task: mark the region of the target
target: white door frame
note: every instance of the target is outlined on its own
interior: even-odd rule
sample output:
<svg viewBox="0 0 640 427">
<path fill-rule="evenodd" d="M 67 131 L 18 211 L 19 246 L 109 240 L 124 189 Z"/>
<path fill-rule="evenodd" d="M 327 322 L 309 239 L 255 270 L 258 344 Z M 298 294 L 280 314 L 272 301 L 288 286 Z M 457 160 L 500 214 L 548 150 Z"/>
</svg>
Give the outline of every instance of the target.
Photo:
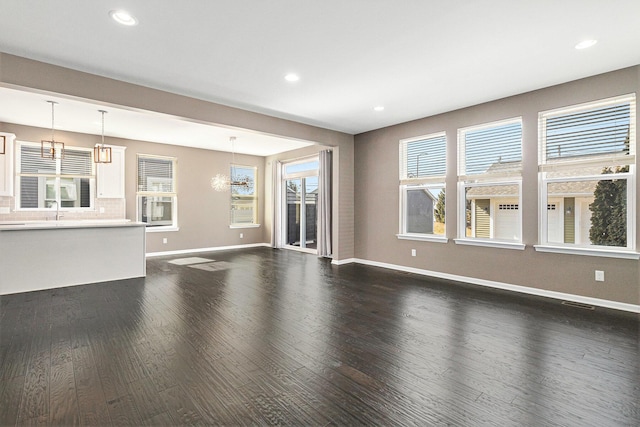
<svg viewBox="0 0 640 427">
<path fill-rule="evenodd" d="M 319 165 L 319 155 L 315 155 L 301 158 L 288 162 L 281 162 L 282 171 L 281 175 L 282 179 L 280 184 L 281 188 L 281 198 L 280 202 L 281 216 L 281 237 L 283 244 L 283 248 L 314 254 L 317 254 L 317 249 L 301 247 L 287 244 L 287 193 L 286 184 L 288 180 L 301 179 L 300 199 L 300 242 L 306 241 L 306 217 L 305 206 L 306 198 L 305 179 L 311 177 L 319 177 L 319 169 L 310 169 L 288 174 L 286 172 L 286 167 L 291 165 L 300 164 L 317 161 Z"/>
</svg>

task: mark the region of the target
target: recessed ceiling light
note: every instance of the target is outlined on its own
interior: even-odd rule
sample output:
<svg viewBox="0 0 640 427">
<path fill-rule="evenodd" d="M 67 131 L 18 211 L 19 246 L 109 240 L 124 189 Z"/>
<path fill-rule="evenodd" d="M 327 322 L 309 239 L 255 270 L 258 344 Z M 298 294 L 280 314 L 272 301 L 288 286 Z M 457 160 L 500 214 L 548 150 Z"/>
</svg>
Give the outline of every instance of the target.
<svg viewBox="0 0 640 427">
<path fill-rule="evenodd" d="M 290 73 L 285 76 L 285 80 L 289 81 L 290 82 L 296 82 L 300 79 L 298 75 L 293 73 Z"/>
<path fill-rule="evenodd" d="M 379 112 L 384 110 L 384 106 L 380 105 L 373 107 L 374 111 Z"/>
<path fill-rule="evenodd" d="M 584 40 L 579 43 L 575 45 L 575 48 L 581 50 L 581 49 L 585 49 L 591 47 L 597 43 L 597 40 L 593 39 L 589 39 L 591 40 Z"/>
<path fill-rule="evenodd" d="M 127 26 L 135 26 L 138 22 L 136 18 L 128 12 L 123 10 L 113 10 L 108 13 L 114 20 L 120 24 Z"/>
</svg>

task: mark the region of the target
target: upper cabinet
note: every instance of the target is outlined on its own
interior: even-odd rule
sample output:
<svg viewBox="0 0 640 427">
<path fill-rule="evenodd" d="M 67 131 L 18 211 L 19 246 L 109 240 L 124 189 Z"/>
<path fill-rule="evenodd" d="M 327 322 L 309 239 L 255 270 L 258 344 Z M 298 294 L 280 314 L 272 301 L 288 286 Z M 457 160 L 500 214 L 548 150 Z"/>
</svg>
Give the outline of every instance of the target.
<svg viewBox="0 0 640 427">
<path fill-rule="evenodd" d="M 13 134 L 0 132 L 0 196 L 13 196 L 13 150 L 15 135 Z"/>
<path fill-rule="evenodd" d="M 108 145 L 112 150 L 112 163 L 98 163 L 96 172 L 97 190 L 97 198 L 125 198 L 125 153 L 126 147 Z"/>
</svg>

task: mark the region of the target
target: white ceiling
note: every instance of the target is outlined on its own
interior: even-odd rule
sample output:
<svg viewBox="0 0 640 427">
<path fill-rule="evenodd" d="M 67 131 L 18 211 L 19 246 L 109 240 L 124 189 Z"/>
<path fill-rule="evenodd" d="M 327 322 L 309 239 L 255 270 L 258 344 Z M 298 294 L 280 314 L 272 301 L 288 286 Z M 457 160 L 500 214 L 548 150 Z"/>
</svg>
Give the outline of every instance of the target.
<svg viewBox="0 0 640 427">
<path fill-rule="evenodd" d="M 227 128 L 205 123 L 200 123 L 165 114 L 96 103 L 68 97 L 0 87 L 0 122 L 12 123 L 51 129 L 52 113 L 50 101 L 56 102 L 54 113 L 55 130 L 61 130 L 100 135 L 102 131 L 102 116 L 99 110 L 108 111 L 105 115 L 105 136 L 193 147 L 205 149 L 263 156 L 268 156 L 314 144 L 312 142 L 296 140 L 233 128 Z M 229 140 L 232 136 L 236 138 L 234 143 Z"/>
<path fill-rule="evenodd" d="M 640 64 L 640 0 L 476 0 L 472 1 L 390 0 L 333 0 L 311 1 L 289 0 L 234 0 L 177 2 L 173 0 L 104 0 L 96 3 L 84 0 L 1 0 L 0 51 L 155 88 L 354 134 L 629 66 Z M 121 8 L 129 11 L 140 21 L 136 27 L 121 27 L 109 18 L 108 11 Z M 583 39 L 596 39 L 600 42 L 588 50 L 576 50 L 573 46 Z M 284 74 L 296 72 L 301 80 L 293 84 L 284 80 Z M 373 111 L 376 105 L 384 105 L 384 112 Z M 110 128 L 116 120 L 107 117 Z"/>
</svg>

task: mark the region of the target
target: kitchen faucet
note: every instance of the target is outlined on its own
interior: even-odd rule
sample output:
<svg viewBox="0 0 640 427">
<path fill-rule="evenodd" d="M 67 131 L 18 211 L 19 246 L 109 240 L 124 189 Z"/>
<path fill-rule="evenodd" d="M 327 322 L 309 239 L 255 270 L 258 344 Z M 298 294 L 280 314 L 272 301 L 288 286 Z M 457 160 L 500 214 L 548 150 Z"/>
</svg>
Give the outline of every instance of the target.
<svg viewBox="0 0 640 427">
<path fill-rule="evenodd" d="M 55 218 L 57 222 L 59 220 L 61 216 L 60 215 L 60 205 L 57 201 L 53 201 L 55 202 L 52 202 L 52 206 L 51 206 L 52 208 L 54 204 L 56 208 L 56 216 Z"/>
</svg>

